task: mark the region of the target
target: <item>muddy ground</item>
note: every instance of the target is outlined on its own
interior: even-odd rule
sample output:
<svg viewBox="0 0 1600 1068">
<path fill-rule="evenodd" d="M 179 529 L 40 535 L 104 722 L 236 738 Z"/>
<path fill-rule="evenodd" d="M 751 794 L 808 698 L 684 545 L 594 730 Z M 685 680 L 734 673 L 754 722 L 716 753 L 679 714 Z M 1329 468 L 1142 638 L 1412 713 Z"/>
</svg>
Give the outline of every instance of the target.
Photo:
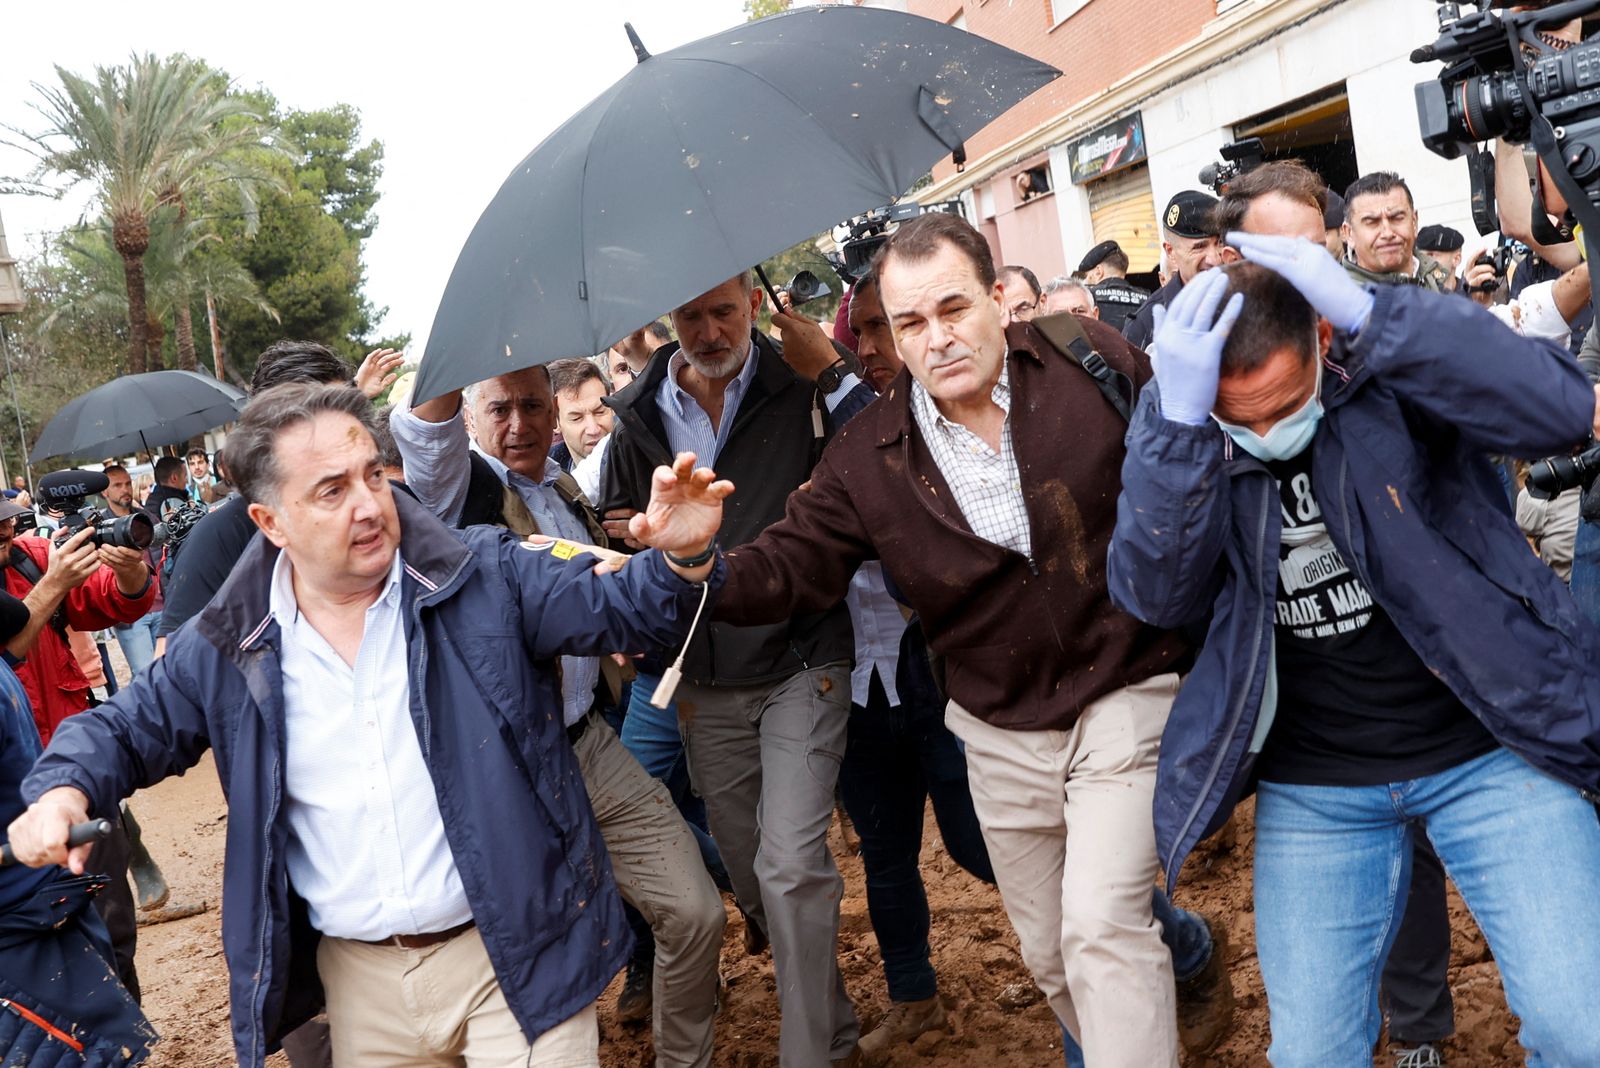
<svg viewBox="0 0 1600 1068">
<path fill-rule="evenodd" d="M 164 1038 L 150 1064 L 156 1068 L 210 1068 L 233 1064 L 227 1024 L 227 989 L 216 906 L 220 892 L 225 808 L 209 758 L 189 774 L 138 795 L 132 802 L 151 850 L 168 874 L 175 900 L 206 898 L 214 907 L 201 916 L 142 929 L 138 958 L 148 1013 Z M 1052 1015 L 1040 999 L 1018 1007 L 1033 992 L 996 892 L 963 872 L 943 850 L 930 814 L 923 869 L 934 919 L 931 944 L 953 1032 L 929 1037 L 895 1055 L 891 1065 L 933 1068 L 980 1065 L 1026 1068 L 1061 1064 L 1060 1041 Z M 1253 837 L 1248 806 L 1240 810 L 1238 839 L 1232 850 L 1195 863 L 1178 895 L 1178 903 L 1220 918 L 1229 931 L 1231 979 L 1239 1002 L 1233 1035 L 1207 1063 L 1208 1068 L 1239 1068 L 1266 1064 L 1267 1016 L 1255 954 L 1249 859 Z M 1446 1046 L 1450 1065 L 1488 1068 L 1520 1064 L 1514 1019 L 1506 1009 L 1498 977 L 1481 936 L 1452 890 L 1454 937 L 1451 977 L 1459 1034 Z M 718 1024 L 716 1065 L 731 1068 L 775 1067 L 778 1024 L 770 956 L 744 956 L 738 912 L 731 908 L 721 967 L 728 983 Z M 860 860 L 844 851 L 836 832 L 834 842 L 846 880 L 839 951 L 847 986 L 869 1028 L 887 1007 L 877 948 L 868 920 Z M 608 1067 L 633 1068 L 652 1064 L 648 1029 L 618 1025 L 612 1013 L 621 978 L 610 986 L 601 1004 L 602 1060 Z M 1376 1064 L 1391 1063 L 1380 1049 Z"/>
</svg>

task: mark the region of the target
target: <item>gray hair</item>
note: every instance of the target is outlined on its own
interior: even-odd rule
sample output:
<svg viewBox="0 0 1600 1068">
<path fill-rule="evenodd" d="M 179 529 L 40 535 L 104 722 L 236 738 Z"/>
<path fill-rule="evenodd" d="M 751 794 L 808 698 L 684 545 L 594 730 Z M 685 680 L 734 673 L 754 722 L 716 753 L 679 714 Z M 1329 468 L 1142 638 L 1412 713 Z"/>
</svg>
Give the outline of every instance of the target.
<svg viewBox="0 0 1600 1068">
<path fill-rule="evenodd" d="M 247 502 L 277 504 L 280 499 L 282 472 L 276 450 L 283 433 L 290 428 L 312 420 L 322 413 L 344 414 L 353 418 L 377 441 L 376 417 L 371 403 L 361 391 L 351 386 L 336 384 L 295 383 L 272 387 L 255 396 L 245 408 L 227 441 L 228 471 L 232 481 Z"/>
<path fill-rule="evenodd" d="M 1083 282 L 1066 275 L 1058 275 L 1050 280 L 1043 288 L 1042 296 L 1048 297 L 1056 293 L 1075 289 L 1080 290 L 1092 301 L 1093 294 Z"/>
<path fill-rule="evenodd" d="M 469 407 L 475 407 L 483 382 L 491 379 L 486 379 L 471 384 L 463 388 L 462 393 L 464 404 Z M 543 364 L 538 364 L 520 370 L 542 370 L 548 380 L 550 376 L 549 366 Z M 515 374 L 519 371 L 511 371 L 506 374 Z"/>
</svg>

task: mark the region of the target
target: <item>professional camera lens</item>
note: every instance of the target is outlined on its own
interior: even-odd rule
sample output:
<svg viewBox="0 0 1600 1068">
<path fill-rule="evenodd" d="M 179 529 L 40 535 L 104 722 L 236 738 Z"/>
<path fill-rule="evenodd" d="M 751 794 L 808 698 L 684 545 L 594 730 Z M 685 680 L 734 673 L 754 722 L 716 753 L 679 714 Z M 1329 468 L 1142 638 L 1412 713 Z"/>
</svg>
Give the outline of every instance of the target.
<svg viewBox="0 0 1600 1068">
<path fill-rule="evenodd" d="M 154 524 L 149 516 L 138 512 L 116 518 L 97 527 L 94 539 L 97 544 L 144 550 L 150 546 L 154 537 Z"/>
<path fill-rule="evenodd" d="M 1552 499 L 1563 491 L 1579 486 L 1588 487 L 1600 472 L 1600 444 L 1592 444 L 1577 456 L 1555 456 L 1530 465 L 1527 474 L 1527 484 L 1531 495 L 1541 499 Z"/>
<path fill-rule="evenodd" d="M 1446 158 L 1457 158 L 1466 145 L 1505 136 L 1513 140 L 1527 140 L 1530 116 L 1515 77 L 1504 73 L 1469 77 L 1447 84 L 1436 81 L 1419 83 L 1415 90 L 1421 138 L 1426 147 Z"/>
</svg>

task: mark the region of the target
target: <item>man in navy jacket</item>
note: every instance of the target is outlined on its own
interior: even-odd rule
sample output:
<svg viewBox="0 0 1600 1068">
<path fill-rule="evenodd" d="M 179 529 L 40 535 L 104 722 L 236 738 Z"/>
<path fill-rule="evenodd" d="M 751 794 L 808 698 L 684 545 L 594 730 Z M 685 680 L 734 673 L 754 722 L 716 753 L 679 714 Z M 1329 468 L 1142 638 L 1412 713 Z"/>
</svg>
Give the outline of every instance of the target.
<svg viewBox="0 0 1600 1068">
<path fill-rule="evenodd" d="M 649 509 L 632 523 L 635 538 L 665 551 L 641 553 L 619 575 L 591 575 L 592 560 L 563 543 L 534 550 L 499 529 L 452 530 L 388 487 L 373 439 L 370 403 L 348 386 L 291 385 L 255 398 L 229 438 L 230 469 L 264 538 L 253 542 L 211 605 L 174 635 L 165 656 L 108 704 L 74 718 L 56 737 L 22 787 L 31 808 L 10 827 L 10 842 L 25 863 L 82 865 L 82 850 L 64 849 L 67 827 L 192 764 L 210 747 L 229 803 L 222 938 L 230 972 L 234 1037 L 240 1064 L 255 1066 L 326 997 L 337 1063 L 598 1065 L 594 1000 L 626 958 L 630 942 L 604 848 L 562 722 L 555 658 L 677 644 L 722 571 L 710 547 L 730 485 L 693 470 L 689 454 L 658 472 Z"/>
<path fill-rule="evenodd" d="M 1404 907 L 1414 834 L 1426 832 L 1490 942 L 1532 1065 L 1600 1064 L 1600 1031 L 1592 1025 L 1593 992 L 1600 984 L 1600 826 L 1583 794 L 1600 789 L 1600 633 L 1583 620 L 1559 579 L 1527 549 L 1484 454 L 1548 455 L 1588 439 L 1596 397 L 1569 355 L 1549 344 L 1517 336 L 1475 305 L 1404 286 L 1360 287 L 1317 245 L 1305 239 L 1230 232 L 1226 240 L 1251 262 L 1204 274 L 1157 319 L 1155 387 L 1144 390 L 1130 427 L 1117 525 L 1107 560 L 1110 594 L 1126 610 L 1156 626 L 1206 625 L 1206 638 L 1163 735 L 1154 812 L 1158 846 L 1171 885 L 1194 842 L 1219 826 L 1250 787 L 1256 788 L 1255 906 L 1259 957 L 1269 1002 L 1274 1066 L 1369 1066 L 1380 1026 L 1377 982 Z"/>
</svg>

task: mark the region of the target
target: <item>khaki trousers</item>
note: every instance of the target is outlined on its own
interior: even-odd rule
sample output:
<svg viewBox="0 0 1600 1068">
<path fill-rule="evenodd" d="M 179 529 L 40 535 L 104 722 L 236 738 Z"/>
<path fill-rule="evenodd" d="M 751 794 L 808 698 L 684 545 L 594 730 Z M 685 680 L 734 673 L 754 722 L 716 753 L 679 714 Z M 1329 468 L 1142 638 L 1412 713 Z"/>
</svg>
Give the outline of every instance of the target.
<svg viewBox="0 0 1600 1068">
<path fill-rule="evenodd" d="M 707 872 L 697 843 L 664 785 L 648 773 L 598 714 L 591 713 L 584 733 L 575 746 L 578 763 L 620 893 L 649 922 L 655 941 L 652 1024 L 657 1068 L 707 1068 L 711 1064 L 720 949 L 726 917 L 717 888 Z"/>
<path fill-rule="evenodd" d="M 1111 693 L 1090 706 L 1070 731 L 1021 731 L 992 728 L 951 701 L 945 722 L 965 746 L 972 796 L 1007 914 L 1018 936 L 1023 958 L 1056 1014 L 1082 1046 L 1090 1068 L 1177 1068 L 1178 1054 L 1172 961 L 1151 911 L 1152 884 L 1159 873 L 1151 818 L 1158 745 L 1179 682 L 1169 673 Z"/>
<path fill-rule="evenodd" d="M 324 937 L 318 946 L 317 967 L 325 990 L 334 1068 L 419 1068 L 425 1066 L 464 1068 L 593 1068 L 599 1067 L 597 1017 L 592 1004 L 528 1044 L 503 995 L 476 927 L 446 942 L 416 950 Z"/>
</svg>

